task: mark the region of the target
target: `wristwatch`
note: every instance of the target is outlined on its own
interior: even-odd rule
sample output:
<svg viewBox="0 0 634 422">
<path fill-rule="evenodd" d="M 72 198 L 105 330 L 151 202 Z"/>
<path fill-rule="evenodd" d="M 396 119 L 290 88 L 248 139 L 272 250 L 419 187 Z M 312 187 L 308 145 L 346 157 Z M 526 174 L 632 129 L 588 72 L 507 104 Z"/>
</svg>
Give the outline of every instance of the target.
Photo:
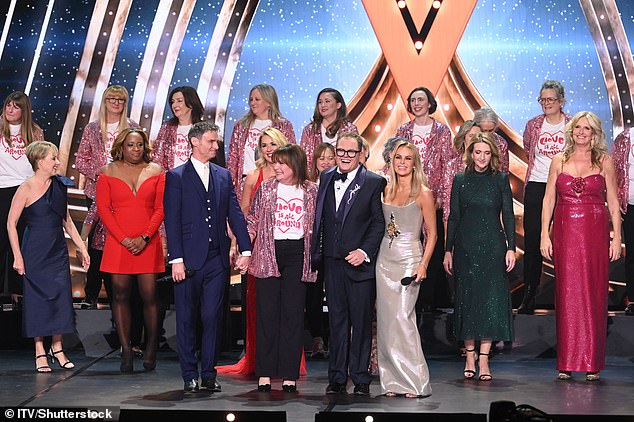
<svg viewBox="0 0 634 422">
<path fill-rule="evenodd" d="M 149 243 L 151 238 L 150 237 L 150 236 L 145 235 L 141 235 L 142 240 L 143 239 L 145 243 Z"/>
</svg>

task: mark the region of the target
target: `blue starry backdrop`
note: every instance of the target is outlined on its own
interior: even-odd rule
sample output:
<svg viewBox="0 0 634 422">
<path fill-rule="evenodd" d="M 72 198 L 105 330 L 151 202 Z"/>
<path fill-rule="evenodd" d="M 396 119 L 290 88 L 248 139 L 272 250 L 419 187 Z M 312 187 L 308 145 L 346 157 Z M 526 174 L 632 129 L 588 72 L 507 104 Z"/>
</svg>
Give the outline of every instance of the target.
<svg viewBox="0 0 634 422">
<path fill-rule="evenodd" d="M 592 110 L 605 122 L 609 142 L 612 137 L 609 103 L 600 65 L 590 33 L 578 1 L 556 0 L 480 0 L 457 51 L 482 95 L 513 128 L 522 133 L 526 120 L 541 112 L 536 100 L 542 81 L 550 78 L 562 81 L 567 89 L 567 111 Z M 227 138 L 236 122 L 247 111 L 249 89 L 257 83 L 269 83 L 277 88 L 282 113 L 293 122 L 298 137 L 312 115 L 317 92 L 325 86 L 336 87 L 350 100 L 380 54 L 380 48 L 360 0 L 270 0 L 260 2 L 245 43 L 232 88 L 225 130 Z M 7 35 L 0 58 L 0 95 L 4 98 L 12 91 L 25 89 L 29 84 L 35 119 L 44 129 L 47 139 L 58 143 L 68 109 L 68 103 L 95 2 L 86 0 L 55 0 L 40 52 L 35 54 L 49 2 L 17 0 L 10 25 L 5 29 L 11 0 L 0 3 L 0 23 Z M 132 95 L 153 20 L 159 4 L 158 0 L 134 0 L 109 82 L 127 86 Z M 189 24 L 170 86 L 189 85 L 196 86 L 222 2 L 210 0 L 197 2 Z M 627 32 L 634 35 L 634 18 L 630 0 L 616 0 Z M 172 114 L 165 104 L 165 119 Z"/>
</svg>

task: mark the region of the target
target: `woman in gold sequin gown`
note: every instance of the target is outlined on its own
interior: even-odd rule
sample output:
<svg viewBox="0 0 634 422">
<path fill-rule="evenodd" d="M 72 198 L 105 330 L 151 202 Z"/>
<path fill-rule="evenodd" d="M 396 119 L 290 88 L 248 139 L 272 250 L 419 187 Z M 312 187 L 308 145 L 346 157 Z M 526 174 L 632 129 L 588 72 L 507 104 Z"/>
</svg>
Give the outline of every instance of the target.
<svg viewBox="0 0 634 422">
<path fill-rule="evenodd" d="M 455 306 L 455 334 L 457 340 L 463 340 L 466 348 L 466 360 L 464 378 L 475 378 L 475 341 L 480 341 L 479 358 L 479 381 L 488 381 L 492 379 L 488 361 L 492 340 L 512 341 L 513 337 L 511 302 L 507 274 L 515 265 L 515 227 L 512 196 L 507 173 L 498 172 L 499 153 L 495 142 L 488 133 L 477 134 L 474 142 L 466 149 L 466 172 L 455 175 L 452 187 L 450 212 L 448 223 L 444 265 L 447 272 L 454 275 L 456 283 Z"/>
</svg>

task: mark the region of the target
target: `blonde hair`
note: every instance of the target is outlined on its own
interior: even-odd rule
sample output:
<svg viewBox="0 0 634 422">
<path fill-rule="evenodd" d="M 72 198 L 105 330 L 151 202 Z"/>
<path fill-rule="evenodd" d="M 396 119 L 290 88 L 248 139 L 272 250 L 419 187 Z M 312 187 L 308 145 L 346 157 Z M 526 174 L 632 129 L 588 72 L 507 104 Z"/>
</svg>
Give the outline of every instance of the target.
<svg viewBox="0 0 634 422">
<path fill-rule="evenodd" d="M 275 128 L 271 128 L 264 129 L 258 139 L 258 144 L 256 150 L 257 154 L 259 158 L 255 162 L 257 168 L 259 169 L 266 166 L 268 162 L 266 160 L 262 151 L 261 146 L 263 136 L 267 136 L 277 143 L 278 148 L 287 145 L 288 141 L 286 137 L 282 132 Z"/>
<path fill-rule="evenodd" d="M 568 161 L 575 150 L 575 143 L 572 135 L 575 127 L 581 118 L 587 119 L 593 131 L 593 137 L 591 141 L 591 163 L 593 168 L 598 168 L 602 170 L 602 163 L 604 156 L 608 155 L 608 149 L 605 140 L 605 133 L 603 130 L 601 120 L 593 113 L 589 111 L 582 111 L 575 114 L 574 116 L 566 126 L 565 137 L 565 144 L 562 152 L 564 164 Z"/>
<path fill-rule="evenodd" d="M 52 150 L 54 154 L 58 154 L 59 151 L 57 146 L 51 142 L 45 141 L 36 141 L 31 143 L 27 146 L 25 150 L 25 154 L 34 172 L 38 169 L 38 161 L 45 158 Z"/>
<path fill-rule="evenodd" d="M 26 146 L 35 141 L 36 137 L 36 132 L 42 132 L 42 130 L 37 124 L 32 121 L 32 111 L 30 99 L 25 93 L 19 91 L 15 91 L 8 96 L 5 100 L 2 111 L 2 125 L 1 129 L 2 135 L 5 139 L 10 147 L 12 146 L 9 122 L 6 117 L 5 109 L 9 103 L 13 102 L 22 112 L 20 126 L 21 124 L 21 135 Z"/>
<path fill-rule="evenodd" d="M 470 131 L 474 127 L 480 127 L 474 120 L 466 120 L 460 127 L 454 138 L 453 142 L 453 146 L 456 152 L 464 153 L 466 137 Z"/>
<path fill-rule="evenodd" d="M 489 163 L 489 171 L 491 174 L 495 174 L 499 172 L 500 162 L 500 154 L 499 149 L 492 135 L 486 132 L 481 132 L 476 135 L 475 140 L 466 148 L 464 156 L 465 167 L 465 173 L 471 172 L 475 172 L 475 163 L 472 156 L 474 148 L 477 143 L 485 143 L 490 147 L 491 155 L 491 159 Z"/>
<path fill-rule="evenodd" d="M 414 165 L 410 188 L 411 187 L 409 197 L 413 198 L 417 197 L 421 190 L 421 186 L 427 186 L 427 182 L 423 170 L 418 148 L 409 141 L 399 141 L 395 146 L 391 154 L 391 157 L 389 169 L 389 180 L 386 189 L 385 200 L 388 201 L 392 200 L 396 194 L 398 183 L 398 176 L 394 169 L 394 158 L 400 148 L 404 147 L 410 150 L 414 157 Z"/>
<path fill-rule="evenodd" d="M 283 116 L 280 111 L 278 97 L 275 89 L 273 86 L 266 84 L 257 84 L 250 90 L 249 97 L 250 97 L 254 90 L 258 90 L 263 100 L 267 102 L 270 106 L 268 114 L 268 118 L 274 123 L 277 123 Z M 256 119 L 256 117 L 250 108 L 246 115 L 241 118 L 237 123 L 248 128 Z"/>
<path fill-rule="evenodd" d="M 108 137 L 108 132 L 107 128 L 108 124 L 107 119 L 106 98 L 112 95 L 121 95 L 125 98 L 124 106 L 119 119 L 117 130 L 119 132 L 129 127 L 127 116 L 129 99 L 129 95 L 127 90 L 124 86 L 118 85 L 110 85 L 104 92 L 102 96 L 99 112 L 99 124 L 104 144 Z"/>
</svg>

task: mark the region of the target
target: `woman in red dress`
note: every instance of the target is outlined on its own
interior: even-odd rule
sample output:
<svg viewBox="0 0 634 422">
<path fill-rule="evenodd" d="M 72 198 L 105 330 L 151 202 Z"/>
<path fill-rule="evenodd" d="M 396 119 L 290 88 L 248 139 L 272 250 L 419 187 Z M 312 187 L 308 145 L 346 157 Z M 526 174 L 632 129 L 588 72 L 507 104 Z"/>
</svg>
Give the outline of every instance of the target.
<svg viewBox="0 0 634 422">
<path fill-rule="evenodd" d="M 540 250 L 546 260 L 554 256 L 555 272 L 555 295 L 558 380 L 570 380 L 573 371 L 586 372 L 586 381 L 599 380 L 599 371 L 604 368 L 607 328 L 609 262 L 619 259 L 621 248 L 621 219 L 617 193 L 614 165 L 606 146 L 601 121 L 593 112 L 578 112 L 566 126 L 564 150 L 552 158 L 543 204 Z M 548 236 L 551 218 L 553 222 L 553 243 Z M 610 220 L 615 237 L 610 242 Z"/>
<path fill-rule="evenodd" d="M 160 238 L 157 232 L 163 218 L 163 197 L 165 181 L 163 170 L 159 165 L 150 162 L 151 149 L 146 133 L 139 129 L 128 128 L 122 131 L 114 142 L 111 153 L 113 162 L 104 167 L 98 179 L 96 200 L 98 213 L 108 231 L 100 271 L 111 273 L 112 277 L 113 298 L 112 309 L 122 350 L 121 372 L 133 372 L 133 352 L 130 345 L 130 298 L 132 275 L 136 275 L 138 285 L 144 306 L 144 318 L 147 335 L 146 359 L 143 364 L 145 370 L 154 370 L 156 363 L 156 352 L 158 341 L 158 310 L 155 281 L 158 273 L 164 272 L 164 259 Z"/>
</svg>

